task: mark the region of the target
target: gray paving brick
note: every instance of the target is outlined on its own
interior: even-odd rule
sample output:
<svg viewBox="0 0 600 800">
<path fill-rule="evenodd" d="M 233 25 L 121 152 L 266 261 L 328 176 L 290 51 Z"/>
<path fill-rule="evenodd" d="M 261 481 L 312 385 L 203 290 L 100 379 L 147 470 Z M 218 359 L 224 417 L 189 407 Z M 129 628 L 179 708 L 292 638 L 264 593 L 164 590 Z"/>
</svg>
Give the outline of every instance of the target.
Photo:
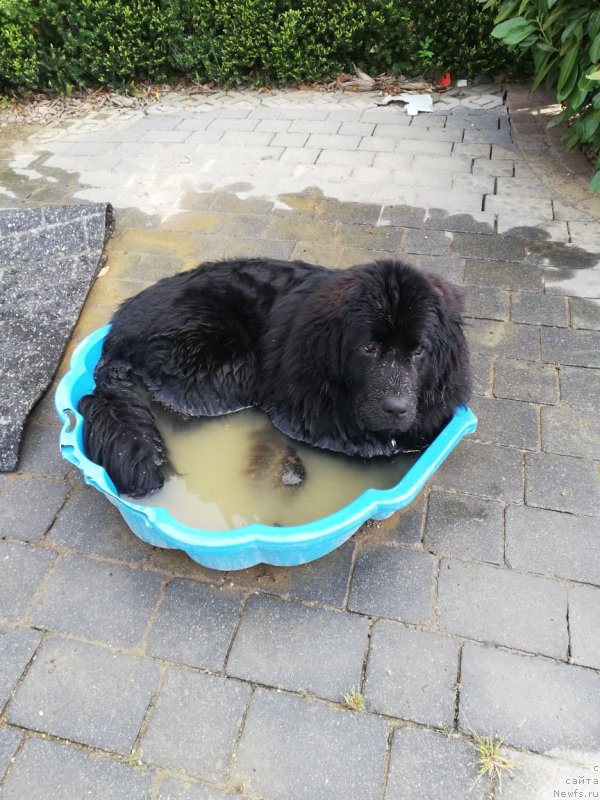
<svg viewBox="0 0 600 800">
<path fill-rule="evenodd" d="M 497 193 L 500 195 L 523 195 L 531 197 L 551 197 L 551 192 L 542 182 L 525 178 L 518 178 L 517 177 L 498 177 L 497 186 Z"/>
<path fill-rule="evenodd" d="M 515 292 L 512 296 L 511 311 L 511 318 L 513 322 L 520 323 L 562 327 L 566 327 L 568 323 L 565 302 L 564 298 L 553 295 Z"/>
<path fill-rule="evenodd" d="M 376 544 L 364 546 L 359 552 L 353 577 L 349 602 L 349 609 L 363 613 L 415 623 L 428 623 L 431 613 L 431 599 L 434 564 L 434 558 L 428 553 Z"/>
<path fill-rule="evenodd" d="M 268 239 L 309 242 L 318 241 L 329 243 L 333 237 L 336 225 L 328 221 L 319 221 L 293 216 L 274 217 L 264 232 L 264 237 Z"/>
<path fill-rule="evenodd" d="M 265 596 L 257 596 L 250 599 L 241 620 L 227 664 L 227 673 L 236 677 L 299 692 L 308 692 L 339 703 L 351 687 L 359 684 L 363 659 L 367 643 L 368 625 L 367 619 L 286 602 Z M 315 671 L 314 652 L 319 652 L 320 668 Z"/>
<path fill-rule="evenodd" d="M 424 546 L 435 553 L 473 560 L 502 564 L 504 557 L 503 527 L 503 506 L 497 501 L 480 498 L 434 491 L 429 494 Z"/>
<path fill-rule="evenodd" d="M 465 305 L 465 316 L 469 317 L 507 321 L 509 316 L 509 296 L 507 291 L 495 288 L 466 286 L 464 291 Z"/>
<path fill-rule="evenodd" d="M 542 453 L 526 454 L 525 461 L 526 484 L 525 498 L 528 505 L 587 515 L 600 515 L 600 480 L 592 463 L 579 459 Z"/>
<path fill-rule="evenodd" d="M 515 764 L 515 768 L 504 776 L 502 783 L 502 800 L 524 800 L 524 792 L 526 797 L 539 798 L 569 797 L 568 792 L 574 797 L 574 792 L 586 789 L 581 785 L 573 784 L 573 780 L 591 780 L 587 787 L 593 791 L 597 789 L 599 783 L 593 783 L 594 778 L 598 781 L 598 769 L 594 770 L 594 757 L 588 760 L 589 767 L 582 766 L 586 758 L 570 752 L 565 752 L 565 757 L 580 761 L 580 765 L 575 765 L 573 761 L 550 758 L 508 748 L 502 748 L 501 752 Z"/>
<path fill-rule="evenodd" d="M 536 327 L 528 325 L 519 325 L 497 321 L 477 320 L 469 320 L 466 329 L 467 339 L 473 351 L 484 354 L 518 358 L 529 360 L 539 360 L 538 330 Z"/>
<path fill-rule="evenodd" d="M 160 693 L 148 728 L 142 740 L 141 751 L 144 760 L 177 771 L 183 770 L 191 775 L 214 781 L 221 781 L 225 778 L 250 691 L 250 686 L 220 677 L 173 668 L 169 673 Z"/>
<path fill-rule="evenodd" d="M 350 571 L 354 546 L 354 538 L 329 554 L 315 561 L 295 567 L 279 567 L 263 564 L 247 569 L 233 572 L 229 575 L 228 582 L 240 586 L 275 594 L 337 607 L 343 606 Z"/>
<path fill-rule="evenodd" d="M 499 231 L 522 225 L 524 220 L 530 225 L 546 219 L 551 221 L 553 214 L 551 200 L 539 197 L 486 195 L 485 210 L 506 217 L 508 223 L 504 228 L 499 225 Z M 515 224 L 509 224 L 512 218 Z M 492 165 L 498 161 L 491 161 Z"/>
<path fill-rule="evenodd" d="M 222 669 L 229 644 L 240 613 L 243 596 L 240 592 L 224 589 L 187 580 L 174 580 L 169 584 L 166 595 L 160 606 L 149 641 L 148 650 L 150 654 L 173 661 L 215 671 Z"/>
<path fill-rule="evenodd" d="M 45 550 L 41 550 L 26 544 L 6 542 L 0 540 L 0 584 L 3 590 L 0 594 L 0 618 L 16 620 L 22 616 L 40 581 L 47 571 L 54 558 L 55 553 Z"/>
<path fill-rule="evenodd" d="M 374 135 L 372 136 L 367 136 L 362 138 L 359 144 L 359 150 L 365 150 L 373 152 L 391 152 L 395 149 L 396 141 L 393 137 L 389 136 Z"/>
<path fill-rule="evenodd" d="M 478 426 L 473 436 L 475 440 L 512 447 L 520 449 L 539 450 L 537 411 L 534 405 L 520 401 L 508 399 L 474 397 L 471 402 L 471 406 L 478 418 Z"/>
<path fill-rule="evenodd" d="M 459 192 L 453 189 L 424 187 L 419 189 L 417 196 L 418 205 L 422 205 L 427 208 L 444 211 L 450 215 L 478 214 L 482 210 L 482 195 L 478 192 Z M 439 178 L 435 174 L 435 183 L 439 184 Z"/>
<path fill-rule="evenodd" d="M 383 520 L 370 520 L 360 530 L 360 537 L 364 536 L 369 542 L 392 543 L 407 545 L 417 545 L 422 542 L 425 504 L 423 493 L 407 507 Z"/>
<path fill-rule="evenodd" d="M 183 115 L 167 114 L 161 115 L 146 115 L 134 122 L 131 126 L 132 129 L 145 131 L 162 130 L 173 130 L 181 125 L 186 119 Z"/>
<path fill-rule="evenodd" d="M 320 204 L 315 211 L 315 218 L 321 220 L 326 220 L 363 225 L 367 224 L 372 225 L 377 223 L 380 215 L 381 208 L 378 204 L 370 203 L 346 202 L 339 202 L 330 198 L 327 202 Z"/>
<path fill-rule="evenodd" d="M 463 636 L 558 658 L 566 658 L 568 643 L 566 589 L 556 581 L 485 564 L 471 564 L 459 561 L 443 560 L 440 566 L 438 597 L 438 621 L 441 629 Z"/>
<path fill-rule="evenodd" d="M 547 452 L 593 459 L 598 457 L 600 453 L 600 419 L 595 412 L 587 412 L 581 409 L 573 409 L 565 407 L 542 408 L 541 421 L 542 449 Z"/>
<path fill-rule="evenodd" d="M 59 447 L 59 429 L 38 425 L 29 424 L 26 428 L 18 463 L 18 471 L 49 477 L 64 478 L 71 468 L 71 464 L 62 458 Z"/>
<path fill-rule="evenodd" d="M 206 784 L 202 784 L 181 780 L 171 777 L 165 777 L 160 786 L 157 800 L 244 800 L 245 795 L 241 794 L 238 789 L 233 793 L 220 790 Z"/>
<path fill-rule="evenodd" d="M 440 174 L 448 173 L 455 174 L 469 174 L 471 169 L 471 160 L 462 158 L 455 156 L 449 156 L 417 155 L 414 160 L 413 164 L 413 168 L 417 171 L 423 170 Z"/>
<path fill-rule="evenodd" d="M 506 560 L 508 565 L 519 570 L 557 576 L 563 578 L 600 585 L 600 538 L 597 534 L 598 523 L 596 519 L 539 508 L 510 505 L 506 512 Z"/>
<path fill-rule="evenodd" d="M 152 774 L 106 757 L 90 753 L 65 745 L 39 739 L 30 739 L 26 743 L 2 789 L 2 797 L 6 800 L 49 800 L 86 797 L 107 798 L 128 797 L 143 800 L 150 800 L 152 793 Z"/>
<path fill-rule="evenodd" d="M 473 174 L 477 176 L 480 175 L 490 176 L 508 179 L 512 178 L 514 171 L 514 163 L 512 159 L 494 159 L 484 158 L 486 159 L 476 158 L 473 162 Z M 538 196 L 536 193 L 534 196 Z"/>
<path fill-rule="evenodd" d="M 469 174 L 465 175 L 457 175 L 453 176 L 452 186 L 458 191 L 463 192 L 476 192 L 482 195 L 493 193 L 494 189 L 494 177 L 486 175 L 476 174 L 474 175 Z M 494 215 L 482 211 L 481 213 L 486 215 L 487 219 L 492 221 L 493 226 Z M 482 232 L 491 233 L 494 231 L 488 230 Z M 477 233 L 482 231 L 473 231 Z"/>
<path fill-rule="evenodd" d="M 284 133 L 277 133 L 270 144 L 274 147 L 295 148 L 295 149 L 304 148 L 309 137 L 309 133 L 288 132 Z M 306 159 L 303 163 L 314 163 L 318 155 L 321 151 L 317 146 L 312 148 L 306 148 L 305 152 L 311 154 L 311 157 Z M 281 159 L 288 161 L 290 157 L 284 158 L 285 152 Z M 296 163 L 300 163 L 298 160 Z"/>
<path fill-rule="evenodd" d="M 511 141 L 510 134 L 502 130 L 467 128 L 464 132 L 463 142 L 468 143 L 480 143 L 506 145 L 510 145 Z"/>
<path fill-rule="evenodd" d="M 145 132 L 141 138 L 140 143 L 142 146 L 144 142 L 162 143 L 180 143 L 185 141 L 191 136 L 191 131 L 183 129 L 178 129 L 176 130 L 149 130 Z"/>
<path fill-rule="evenodd" d="M 251 793 L 274 800 L 345 800 L 351 796 L 354 800 L 378 800 L 382 790 L 387 733 L 385 722 L 376 717 L 330 707 L 289 695 L 258 689 L 253 697 L 233 768 L 232 780 L 243 785 Z"/>
<path fill-rule="evenodd" d="M 151 548 L 132 533 L 115 507 L 110 504 L 102 494 L 90 487 L 78 486 L 65 504 L 50 531 L 48 538 L 57 545 L 84 553 L 109 557 L 131 562 L 141 562 L 147 558 Z"/>
<path fill-rule="evenodd" d="M 453 242 L 453 251 L 464 257 L 484 260 L 515 261 L 521 264 L 525 258 L 525 243 L 523 239 L 495 235 L 491 238 L 475 233 L 456 233 Z"/>
<path fill-rule="evenodd" d="M 437 157 L 449 157 L 452 153 L 453 141 L 430 141 L 422 139 L 401 139 L 395 142 L 394 152 L 400 154 L 412 154 L 417 155 L 430 154 Z M 459 162 L 464 160 L 459 157 Z"/>
<path fill-rule="evenodd" d="M 415 172 L 411 167 L 412 156 L 408 154 L 396 154 L 397 164 L 390 175 L 389 167 L 384 166 L 386 159 L 382 156 L 377 156 L 375 162 L 378 166 L 380 187 L 378 187 L 380 191 L 390 183 L 392 183 L 392 190 L 397 185 L 402 187 L 401 193 L 395 188 L 396 193 L 392 200 L 388 199 L 387 202 L 413 202 L 416 206 L 416 202 L 405 197 L 406 193 L 411 191 L 422 191 L 434 197 L 433 202 L 443 207 L 445 200 L 438 197 L 438 192 L 445 191 L 447 197 L 450 192 L 454 176 L 450 173 L 439 175 L 432 172 Z M 428 200 L 427 206 L 431 205 Z"/>
<path fill-rule="evenodd" d="M 492 145 L 490 145 L 479 143 L 454 143 L 453 152 L 465 158 L 473 158 L 482 159 L 491 157 Z"/>
<path fill-rule="evenodd" d="M 0 781 L 3 776 L 23 738 L 23 732 L 15 729 L 0 727 Z"/>
<path fill-rule="evenodd" d="M 228 240 L 222 249 L 222 258 L 237 258 L 241 257 L 250 258 L 273 258 L 286 260 L 290 258 L 294 246 L 294 242 L 269 239 L 240 238 Z"/>
<path fill-rule="evenodd" d="M 289 127 L 292 121 L 285 119 L 280 119 L 268 118 L 260 121 L 255 129 L 260 132 L 264 131 L 276 133 L 285 132 Z"/>
<path fill-rule="evenodd" d="M 470 353 L 470 361 L 473 384 L 473 393 L 483 395 L 488 394 L 490 383 L 491 359 L 487 356 L 476 353 Z"/>
<path fill-rule="evenodd" d="M 452 453 L 432 478 L 431 483 L 446 489 L 506 501 L 521 501 L 523 496 L 523 484 L 520 454 L 511 448 L 480 444 L 468 441 L 462 443 L 458 449 Z"/>
<path fill-rule="evenodd" d="M 573 366 L 600 367 L 600 332 L 592 331 L 578 331 L 547 328 L 542 328 L 542 348 L 543 360 L 550 363 L 558 363 Z"/>
<path fill-rule="evenodd" d="M 61 482 L 39 478 L 31 478 L 17 475 L 3 485 L 3 489 L 0 493 L 0 503 L 2 510 L 0 517 L 0 535 L 27 541 L 38 541 L 49 528 L 57 512 L 64 502 L 69 490 L 69 486 Z"/>
<path fill-rule="evenodd" d="M 0 632 L 0 712 L 8 701 L 18 681 L 34 653 L 41 639 L 41 633 L 31 630 L 6 628 Z"/>
<path fill-rule="evenodd" d="M 285 149 L 281 156 L 280 161 L 284 163 L 299 164 L 314 164 L 321 151 L 315 148 L 308 149 L 299 144 L 295 144 L 285 145 Z M 296 134 L 307 139 L 309 134 Z M 275 142 L 276 146 L 281 146 L 281 142 Z"/>
<path fill-rule="evenodd" d="M 486 735 L 497 734 L 508 744 L 558 756 L 563 752 L 583 751 L 590 752 L 600 745 L 600 675 L 588 669 L 527 655 L 519 655 L 475 644 L 466 644 L 463 650 L 461 677 L 462 686 L 459 709 L 459 725 L 462 730 Z"/>
<path fill-rule="evenodd" d="M 358 147 L 360 136 L 340 136 L 335 134 L 315 133 L 311 133 L 308 140 L 307 145 L 310 148 L 355 151 Z"/>
<path fill-rule="evenodd" d="M 161 576 L 154 572 L 101 562 L 78 555 L 66 555 L 55 567 L 30 613 L 33 623 L 38 627 L 87 638 L 125 647 L 134 647 L 138 645 L 145 631 L 151 611 L 157 603 L 162 582 Z"/>
<path fill-rule="evenodd" d="M 389 226 L 379 227 L 371 225 L 360 225 L 338 224 L 336 228 L 335 241 L 345 247 L 359 248 L 391 251 L 397 255 L 400 250 L 405 229 Z"/>
<path fill-rule="evenodd" d="M 329 150 L 322 150 L 317 160 L 317 165 L 335 165 L 339 164 L 343 165 L 360 166 L 369 167 L 372 163 L 374 158 L 373 153 L 366 151 L 354 151 L 327 149 Z"/>
<path fill-rule="evenodd" d="M 289 133 L 305 133 L 317 135 L 329 135 L 336 134 L 339 130 L 342 123 L 338 120 L 325 120 L 298 119 L 293 121 L 289 129 Z"/>
<path fill-rule="evenodd" d="M 463 268 L 464 262 L 455 256 L 436 256 L 420 254 L 407 256 L 409 261 L 419 267 L 427 271 L 433 272 L 457 284 L 462 284 Z"/>
<path fill-rule="evenodd" d="M 559 371 L 561 400 L 573 407 L 585 409 L 592 411 L 600 411 L 600 370 L 562 366 Z"/>
<path fill-rule="evenodd" d="M 466 260 L 465 273 L 465 282 L 469 285 L 485 287 L 495 287 L 506 290 L 522 290 L 529 293 L 540 292 L 542 287 L 542 270 L 534 265 L 500 261 L 481 261 L 470 258 Z M 535 318 L 524 320 L 530 324 L 535 324 Z"/>
<path fill-rule="evenodd" d="M 452 726 L 454 718 L 454 708 L 458 663 L 458 644 L 454 640 L 438 634 L 404 628 L 385 621 L 380 621 L 375 624 L 371 638 L 364 693 L 367 708 L 371 711 L 438 727 Z"/>
<path fill-rule="evenodd" d="M 427 798 L 438 800 L 462 800 L 469 798 L 484 800 L 488 797 L 488 787 L 485 780 L 478 780 L 478 771 L 475 750 L 467 741 L 434 731 L 418 728 L 396 728 L 394 735 L 385 800 L 421 800 Z"/>
<path fill-rule="evenodd" d="M 37 653 L 33 663 L 9 707 L 8 720 L 14 724 L 92 746 L 125 754 L 129 753 L 137 735 L 159 675 L 159 666 L 150 660 L 114 652 L 104 647 L 57 638 L 46 641 Z"/>
<path fill-rule="evenodd" d="M 600 588 L 595 588 L 588 586 L 576 586 L 569 589 L 569 623 L 572 659 L 575 663 L 595 668 L 600 670 Z"/>
<path fill-rule="evenodd" d="M 383 208 L 381 215 L 381 222 L 397 226 L 419 228 L 422 224 L 425 217 L 425 210 L 413 206 L 399 205 L 388 205 Z"/>
<path fill-rule="evenodd" d="M 452 235 L 443 231 L 429 230 L 417 230 L 409 227 L 404 244 L 404 252 L 414 254 L 437 255 L 444 256 L 449 255 L 450 244 Z"/>
<path fill-rule="evenodd" d="M 375 123 L 360 122 L 352 121 L 344 121 L 339 129 L 339 134 L 358 136 L 363 137 L 372 135 L 375 128 Z M 328 119 L 332 119 L 331 115 Z"/>
<path fill-rule="evenodd" d="M 571 322 L 574 328 L 579 329 L 600 330 L 600 300 L 584 298 L 572 297 L 569 301 Z"/>
<path fill-rule="evenodd" d="M 514 359 L 506 359 L 498 358 L 495 364 L 493 393 L 495 397 L 508 398 L 536 403 L 557 404 L 558 389 L 557 371 L 553 366 L 539 363 Z"/>
</svg>

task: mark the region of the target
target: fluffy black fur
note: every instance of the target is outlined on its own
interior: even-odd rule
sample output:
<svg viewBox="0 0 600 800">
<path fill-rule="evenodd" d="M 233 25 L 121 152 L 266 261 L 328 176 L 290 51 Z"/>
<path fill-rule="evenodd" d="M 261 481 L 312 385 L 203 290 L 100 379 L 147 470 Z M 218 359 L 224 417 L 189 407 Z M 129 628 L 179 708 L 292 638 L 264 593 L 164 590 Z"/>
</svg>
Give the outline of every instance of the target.
<svg viewBox="0 0 600 800">
<path fill-rule="evenodd" d="M 163 280 L 126 301 L 114 316 L 95 375 L 96 389 L 81 400 L 79 408 L 84 418 L 84 442 L 90 458 L 105 467 L 119 491 L 138 497 L 160 488 L 163 482 L 164 448 L 149 405 L 135 385 L 146 387 L 152 398 L 180 415 L 215 416 L 251 406 L 262 408 L 281 431 L 292 438 L 322 448 L 368 458 L 426 446 L 450 418 L 458 405 L 468 400 L 471 387 L 467 348 L 462 329 L 461 302 L 457 289 L 443 279 L 396 260 L 385 260 L 336 271 L 298 261 L 288 262 L 265 259 L 248 259 L 208 264 Z"/>
</svg>

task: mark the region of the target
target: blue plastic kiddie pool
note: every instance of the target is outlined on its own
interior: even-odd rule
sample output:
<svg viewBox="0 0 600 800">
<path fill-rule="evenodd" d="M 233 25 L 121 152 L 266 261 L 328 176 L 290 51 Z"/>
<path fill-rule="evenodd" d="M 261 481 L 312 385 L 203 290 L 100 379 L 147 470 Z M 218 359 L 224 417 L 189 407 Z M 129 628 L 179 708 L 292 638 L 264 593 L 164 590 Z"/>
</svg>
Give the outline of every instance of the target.
<svg viewBox="0 0 600 800">
<path fill-rule="evenodd" d="M 261 563 L 284 566 L 294 566 L 322 557 L 344 543 L 368 519 L 383 519 L 411 503 L 428 480 L 465 435 L 476 430 L 477 418 L 467 406 L 459 407 L 453 418 L 395 486 L 388 489 L 369 489 L 349 504 L 327 517 L 297 526 L 277 527 L 257 523 L 236 529 L 212 531 L 193 528 L 178 522 L 163 508 L 146 506 L 119 496 L 105 469 L 89 460 L 83 449 L 83 419 L 77 410 L 80 399 L 95 387 L 93 374 L 110 326 L 105 326 L 88 336 L 74 351 L 69 371 L 60 382 L 55 397 L 56 408 L 63 425 L 59 439 L 62 456 L 80 469 L 86 482 L 100 491 L 116 506 L 133 532 L 144 541 L 155 546 L 183 550 L 194 560 L 207 567 L 222 570 L 237 570 Z"/>
</svg>

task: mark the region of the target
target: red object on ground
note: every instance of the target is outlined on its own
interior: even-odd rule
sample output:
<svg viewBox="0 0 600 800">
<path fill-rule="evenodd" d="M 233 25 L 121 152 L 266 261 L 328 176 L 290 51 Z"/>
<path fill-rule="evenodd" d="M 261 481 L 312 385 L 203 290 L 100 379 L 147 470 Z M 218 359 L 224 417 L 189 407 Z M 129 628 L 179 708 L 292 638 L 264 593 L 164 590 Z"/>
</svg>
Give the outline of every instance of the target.
<svg viewBox="0 0 600 800">
<path fill-rule="evenodd" d="M 439 85 L 444 88 L 446 88 L 450 86 L 452 81 L 451 76 L 449 72 L 447 72 L 442 75 L 439 80 Z"/>
</svg>

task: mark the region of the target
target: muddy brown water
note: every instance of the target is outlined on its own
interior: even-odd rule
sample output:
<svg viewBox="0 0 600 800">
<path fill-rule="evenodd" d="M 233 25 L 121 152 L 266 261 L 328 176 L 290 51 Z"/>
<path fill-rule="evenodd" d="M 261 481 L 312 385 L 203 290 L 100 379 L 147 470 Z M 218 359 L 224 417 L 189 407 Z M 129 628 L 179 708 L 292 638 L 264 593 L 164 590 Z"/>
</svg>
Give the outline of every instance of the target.
<svg viewBox="0 0 600 800">
<path fill-rule="evenodd" d="M 379 458 L 366 461 L 327 452 L 292 441 L 275 429 L 266 415 L 256 410 L 246 410 L 226 416 L 183 421 L 163 412 L 156 414 L 173 469 L 168 472 L 165 484 L 158 493 L 133 501 L 143 506 L 165 507 L 176 520 L 192 527 L 213 530 L 234 529 L 258 522 L 269 525 L 292 526 L 320 519 L 342 508 L 369 488 L 387 489 L 397 484 L 416 459 L 416 454 L 401 455 L 392 459 Z"/>
</svg>

